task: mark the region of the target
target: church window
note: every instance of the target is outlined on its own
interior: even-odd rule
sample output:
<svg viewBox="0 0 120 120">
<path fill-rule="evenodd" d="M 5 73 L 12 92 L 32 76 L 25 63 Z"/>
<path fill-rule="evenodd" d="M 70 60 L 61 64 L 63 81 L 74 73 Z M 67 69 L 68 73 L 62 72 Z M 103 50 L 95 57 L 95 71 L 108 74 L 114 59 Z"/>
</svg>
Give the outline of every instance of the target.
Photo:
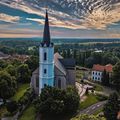
<svg viewBox="0 0 120 120">
<path fill-rule="evenodd" d="M 39 87 L 39 77 L 37 75 L 36 80 L 36 87 Z"/>
<path fill-rule="evenodd" d="M 47 84 L 44 84 L 44 87 L 47 87 Z"/>
<path fill-rule="evenodd" d="M 45 51 L 44 56 L 44 60 L 47 60 L 47 53 Z"/>
<path fill-rule="evenodd" d="M 61 79 L 59 77 L 58 82 L 58 88 L 61 88 Z"/>
<path fill-rule="evenodd" d="M 46 68 L 45 70 L 44 68 L 44 74 L 48 73 L 47 72 Z"/>
</svg>

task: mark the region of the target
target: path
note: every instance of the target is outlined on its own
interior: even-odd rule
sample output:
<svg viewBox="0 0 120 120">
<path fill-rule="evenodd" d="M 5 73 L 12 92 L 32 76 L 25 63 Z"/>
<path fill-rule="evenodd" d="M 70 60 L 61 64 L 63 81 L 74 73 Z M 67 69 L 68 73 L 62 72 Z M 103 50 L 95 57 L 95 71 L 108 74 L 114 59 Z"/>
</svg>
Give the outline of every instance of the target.
<svg viewBox="0 0 120 120">
<path fill-rule="evenodd" d="M 99 102 L 95 104 L 94 104 L 87 108 L 79 112 L 79 114 L 86 114 L 90 115 L 95 113 L 96 111 L 100 109 L 105 105 L 106 101 L 101 101 L 103 102 Z"/>
</svg>

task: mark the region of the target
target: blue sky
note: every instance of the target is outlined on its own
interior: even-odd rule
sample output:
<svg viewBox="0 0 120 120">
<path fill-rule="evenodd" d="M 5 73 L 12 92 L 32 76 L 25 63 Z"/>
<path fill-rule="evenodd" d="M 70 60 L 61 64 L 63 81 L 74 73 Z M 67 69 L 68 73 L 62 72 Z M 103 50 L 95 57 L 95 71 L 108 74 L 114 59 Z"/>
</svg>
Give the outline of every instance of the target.
<svg viewBox="0 0 120 120">
<path fill-rule="evenodd" d="M 84 18 L 85 19 L 80 19 L 79 17 L 71 16 L 67 13 L 62 11 L 54 10 L 52 9 L 48 10 L 50 23 L 51 35 L 54 38 L 59 37 L 63 38 L 65 37 L 82 38 L 120 38 L 120 2 L 116 4 L 115 4 L 111 10 L 112 11 L 107 12 L 100 8 L 92 12 L 92 14 L 86 14 Z M 45 9 L 46 8 L 42 7 L 39 9 L 33 7 L 38 5 L 37 4 L 33 6 L 32 5 L 24 2 L 24 0 L 1 0 L 0 5 L 0 37 L 3 38 L 21 38 L 42 37 L 44 24 Z"/>
</svg>

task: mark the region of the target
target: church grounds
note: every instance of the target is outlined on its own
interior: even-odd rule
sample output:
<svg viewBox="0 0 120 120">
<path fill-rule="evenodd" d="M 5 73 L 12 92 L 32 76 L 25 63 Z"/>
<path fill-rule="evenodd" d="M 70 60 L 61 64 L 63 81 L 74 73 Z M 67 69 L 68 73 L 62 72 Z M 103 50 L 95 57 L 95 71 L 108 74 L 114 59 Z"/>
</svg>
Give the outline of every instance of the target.
<svg viewBox="0 0 120 120">
<path fill-rule="evenodd" d="M 19 119 L 20 120 L 35 120 L 36 115 L 34 106 L 32 105 L 34 104 L 30 104 L 28 107 L 27 109 L 26 107 L 26 109 Z"/>
<path fill-rule="evenodd" d="M 27 89 L 27 87 L 28 89 L 30 85 L 29 84 L 29 83 L 25 84 L 21 84 L 18 89 L 16 93 L 11 99 L 15 101 L 17 101 L 23 96 Z"/>
<path fill-rule="evenodd" d="M 29 87 L 29 84 L 21 84 L 18 89 L 16 93 L 11 99 L 12 100 L 18 102 L 19 100 L 24 94 Z M 7 111 L 7 110 L 5 105 L 1 105 L 3 106 L 0 106 L 0 118 L 3 116 L 7 116 L 5 115 L 10 116 L 12 115 Z"/>
</svg>

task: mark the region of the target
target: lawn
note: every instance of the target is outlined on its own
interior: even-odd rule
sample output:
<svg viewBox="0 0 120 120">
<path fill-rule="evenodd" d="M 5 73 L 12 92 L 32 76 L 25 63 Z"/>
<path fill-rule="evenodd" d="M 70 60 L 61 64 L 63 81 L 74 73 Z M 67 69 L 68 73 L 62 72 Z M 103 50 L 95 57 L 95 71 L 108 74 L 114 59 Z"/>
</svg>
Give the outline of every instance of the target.
<svg viewBox="0 0 120 120">
<path fill-rule="evenodd" d="M 21 117 L 20 116 L 19 120 L 35 120 L 35 118 L 36 114 L 35 109 L 33 105 L 30 105 L 23 113 Z"/>
<path fill-rule="evenodd" d="M 95 91 L 103 91 L 103 86 L 96 84 L 95 87 Z"/>
<path fill-rule="evenodd" d="M 20 85 L 17 91 L 16 90 L 16 94 L 12 97 L 12 100 L 18 101 L 24 94 L 27 88 L 29 88 L 29 84 L 24 84 Z"/>
<path fill-rule="evenodd" d="M 92 94 L 89 95 L 88 94 L 86 100 L 80 103 L 80 110 L 84 109 L 100 101 L 96 98 L 98 97 Z"/>
</svg>

